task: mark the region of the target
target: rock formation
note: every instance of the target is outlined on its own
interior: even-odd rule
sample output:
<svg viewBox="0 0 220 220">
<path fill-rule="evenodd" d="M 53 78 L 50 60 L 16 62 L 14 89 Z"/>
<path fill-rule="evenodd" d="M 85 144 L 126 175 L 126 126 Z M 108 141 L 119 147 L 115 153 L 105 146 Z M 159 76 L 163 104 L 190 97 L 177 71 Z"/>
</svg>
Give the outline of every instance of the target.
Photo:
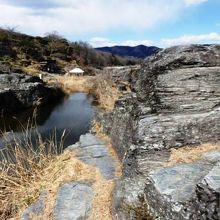
<svg viewBox="0 0 220 220">
<path fill-rule="evenodd" d="M 116 219 L 159 219 L 163 220 L 200 219 L 220 219 L 220 154 L 218 150 L 220 135 L 220 45 L 194 45 L 192 46 L 182 46 L 166 49 L 146 60 L 141 69 L 132 80 L 132 93 L 124 96 L 117 102 L 113 113 L 105 115 L 103 122 L 105 129 L 112 137 L 113 145 L 123 161 L 123 176 L 117 184 L 114 195 L 113 211 Z M 216 144 L 216 149 L 209 152 L 204 152 L 195 160 L 185 163 L 168 164 L 172 149 L 181 149 L 185 146 L 197 146 L 205 143 Z"/>
<path fill-rule="evenodd" d="M 21 109 L 39 105 L 47 103 L 57 99 L 64 94 L 57 88 L 48 87 L 37 77 L 22 74 L 14 73 L 9 74 L 0 74 L 0 111 L 10 112 L 17 111 Z"/>
</svg>

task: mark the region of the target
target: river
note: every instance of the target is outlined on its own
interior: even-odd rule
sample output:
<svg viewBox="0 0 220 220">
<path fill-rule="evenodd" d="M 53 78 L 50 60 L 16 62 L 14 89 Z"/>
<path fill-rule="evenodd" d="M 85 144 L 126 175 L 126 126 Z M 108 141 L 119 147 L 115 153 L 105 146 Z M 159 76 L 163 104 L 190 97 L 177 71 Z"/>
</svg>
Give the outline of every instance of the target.
<svg viewBox="0 0 220 220">
<path fill-rule="evenodd" d="M 24 130 L 28 130 L 32 132 L 34 130 L 39 132 L 44 140 L 49 139 L 55 134 L 57 140 L 61 140 L 60 139 L 65 130 L 64 148 L 72 144 L 73 144 L 79 140 L 80 135 L 87 133 L 89 130 L 92 119 L 94 115 L 95 107 L 92 105 L 93 99 L 92 97 L 84 93 L 76 93 L 71 95 L 70 95 L 57 103 L 39 107 L 36 109 L 30 109 L 20 112 L 16 114 L 5 116 L 0 116 L 0 129 L 4 134 L 8 142 L 13 141 L 13 137 L 22 139 L 24 135 Z M 0 138 L 0 147 L 3 147 L 5 144 L 5 138 Z M 35 129 L 30 129 L 32 124 L 34 125 Z"/>
</svg>

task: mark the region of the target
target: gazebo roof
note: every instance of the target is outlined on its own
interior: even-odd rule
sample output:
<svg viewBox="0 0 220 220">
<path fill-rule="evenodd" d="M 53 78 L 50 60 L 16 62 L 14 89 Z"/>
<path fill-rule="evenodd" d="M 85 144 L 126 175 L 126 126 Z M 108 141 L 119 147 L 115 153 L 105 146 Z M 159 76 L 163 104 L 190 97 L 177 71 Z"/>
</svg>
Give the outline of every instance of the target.
<svg viewBox="0 0 220 220">
<path fill-rule="evenodd" d="M 79 68 L 75 68 L 69 71 L 71 73 L 83 73 L 85 72 L 81 69 Z"/>
</svg>

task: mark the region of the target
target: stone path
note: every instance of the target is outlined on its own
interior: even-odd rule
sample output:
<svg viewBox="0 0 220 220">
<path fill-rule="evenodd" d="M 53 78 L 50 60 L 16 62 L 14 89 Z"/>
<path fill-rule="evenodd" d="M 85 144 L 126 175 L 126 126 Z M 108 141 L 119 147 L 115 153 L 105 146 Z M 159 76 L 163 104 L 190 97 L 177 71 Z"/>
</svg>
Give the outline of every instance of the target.
<svg viewBox="0 0 220 220">
<path fill-rule="evenodd" d="M 77 153 L 77 157 L 85 163 L 91 165 L 98 167 L 102 175 L 107 179 L 113 179 L 115 176 L 115 166 L 114 161 L 110 155 L 104 141 L 103 141 L 91 134 L 87 134 L 80 137 L 80 141 L 76 144 L 68 147 L 67 149 L 73 151 Z"/>
<path fill-rule="evenodd" d="M 57 197 L 55 203 L 53 211 L 53 220 L 84 220 L 88 218 L 92 207 L 93 198 L 94 194 L 92 186 L 87 183 L 83 182 L 72 182 L 62 185 L 58 190 Z M 67 150 L 75 152 L 77 158 L 87 164 L 96 166 L 100 170 L 101 174 L 106 178 L 104 179 L 110 180 L 115 178 L 115 163 L 113 159 L 110 155 L 106 146 L 106 143 L 95 136 L 91 134 L 87 134 L 80 137 L 80 141 L 73 145 L 68 147 Z M 25 210 L 21 218 L 23 220 L 28 220 L 32 219 L 32 216 L 41 216 L 44 210 L 45 206 L 45 194 L 42 194 L 37 202 Z"/>
<path fill-rule="evenodd" d="M 74 183 L 68 183 L 63 185 L 58 191 L 56 203 L 54 209 L 54 220 L 66 220 L 81 219 L 85 219 L 87 218 L 92 207 L 93 190 L 92 187 L 87 185 L 88 184 L 80 183 L 76 183 L 72 182 Z"/>
</svg>

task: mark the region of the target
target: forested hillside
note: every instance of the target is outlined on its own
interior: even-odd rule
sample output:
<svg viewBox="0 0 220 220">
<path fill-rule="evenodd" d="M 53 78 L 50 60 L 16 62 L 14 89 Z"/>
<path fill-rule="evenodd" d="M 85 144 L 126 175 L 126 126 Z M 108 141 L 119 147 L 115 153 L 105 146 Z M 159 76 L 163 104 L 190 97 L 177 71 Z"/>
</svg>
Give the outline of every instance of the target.
<svg viewBox="0 0 220 220">
<path fill-rule="evenodd" d="M 113 55 L 109 53 L 101 52 L 95 50 L 91 46 L 84 42 L 71 42 L 67 40 L 55 32 L 49 33 L 44 37 L 35 37 L 15 32 L 16 31 L 10 30 L 0 29 L 0 62 L 2 70 L 9 68 L 14 69 L 21 71 L 28 71 L 40 69 L 41 67 L 40 63 L 50 60 L 54 60 L 57 66 L 57 71 L 61 70 L 68 64 L 76 64 L 84 67 L 88 67 L 101 68 L 106 66 L 123 65 L 130 65 L 134 64 L 139 61 L 132 59 L 128 59 Z"/>
</svg>

